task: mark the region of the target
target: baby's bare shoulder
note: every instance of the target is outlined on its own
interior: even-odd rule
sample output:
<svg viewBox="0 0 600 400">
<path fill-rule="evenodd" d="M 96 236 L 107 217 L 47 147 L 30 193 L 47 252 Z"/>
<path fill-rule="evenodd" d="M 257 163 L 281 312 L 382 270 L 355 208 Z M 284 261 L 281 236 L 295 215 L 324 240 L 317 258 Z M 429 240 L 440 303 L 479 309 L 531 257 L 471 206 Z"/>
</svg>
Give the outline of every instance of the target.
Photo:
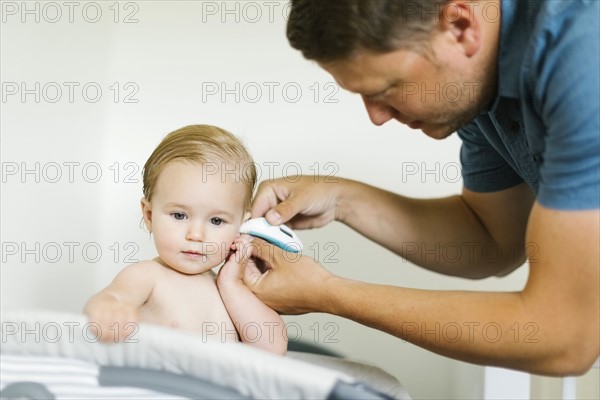
<svg viewBox="0 0 600 400">
<path fill-rule="evenodd" d="M 118 275 L 133 276 L 155 276 L 166 272 L 167 268 L 155 259 L 153 260 L 143 260 L 133 264 L 127 265 Z"/>
</svg>

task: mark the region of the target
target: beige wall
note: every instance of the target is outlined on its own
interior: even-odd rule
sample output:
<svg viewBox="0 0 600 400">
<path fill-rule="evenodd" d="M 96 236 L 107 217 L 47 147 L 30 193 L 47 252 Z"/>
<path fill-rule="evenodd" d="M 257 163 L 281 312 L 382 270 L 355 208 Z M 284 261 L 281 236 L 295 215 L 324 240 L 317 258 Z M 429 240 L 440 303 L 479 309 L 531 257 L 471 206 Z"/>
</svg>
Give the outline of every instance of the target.
<svg viewBox="0 0 600 400">
<path fill-rule="evenodd" d="M 531 394 L 532 399 L 550 400 L 551 399 L 562 399 L 563 385 L 563 378 L 555 378 L 534 376 L 532 379 Z M 600 398 L 600 369 L 594 367 L 584 375 L 576 378 L 576 398 L 581 399 L 592 400 Z"/>
</svg>

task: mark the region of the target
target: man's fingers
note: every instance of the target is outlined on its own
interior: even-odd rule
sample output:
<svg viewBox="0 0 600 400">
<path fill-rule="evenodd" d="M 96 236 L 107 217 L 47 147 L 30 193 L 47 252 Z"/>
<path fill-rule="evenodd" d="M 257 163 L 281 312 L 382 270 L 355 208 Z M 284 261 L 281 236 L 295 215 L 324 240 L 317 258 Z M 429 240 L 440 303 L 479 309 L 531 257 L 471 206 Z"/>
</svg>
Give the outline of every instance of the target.
<svg viewBox="0 0 600 400">
<path fill-rule="evenodd" d="M 254 218 L 262 217 L 274 206 L 278 203 L 278 199 L 274 191 L 271 186 L 265 186 L 261 185 L 258 189 L 253 201 L 251 212 L 251 217 Z"/>
<path fill-rule="evenodd" d="M 289 221 L 300 212 L 302 207 L 301 203 L 302 199 L 297 196 L 290 196 L 285 200 L 278 204 L 266 213 L 265 217 L 270 224 L 275 225 L 285 224 Z"/>
<path fill-rule="evenodd" d="M 256 285 L 260 279 L 263 274 L 261 272 L 256 264 L 251 259 L 246 266 L 244 272 L 243 281 L 247 286 L 252 287 Z"/>
<path fill-rule="evenodd" d="M 262 239 L 258 238 L 254 238 L 249 247 L 251 251 L 251 256 L 257 258 L 259 264 L 261 260 L 271 268 L 275 267 L 276 262 L 276 253 L 284 251 Z"/>
<path fill-rule="evenodd" d="M 301 206 L 296 195 L 292 194 L 285 185 L 271 184 L 266 184 L 260 186 L 254 199 L 251 212 L 252 218 L 265 217 L 270 224 L 275 225 L 284 224 L 295 216 L 300 210 Z"/>
</svg>

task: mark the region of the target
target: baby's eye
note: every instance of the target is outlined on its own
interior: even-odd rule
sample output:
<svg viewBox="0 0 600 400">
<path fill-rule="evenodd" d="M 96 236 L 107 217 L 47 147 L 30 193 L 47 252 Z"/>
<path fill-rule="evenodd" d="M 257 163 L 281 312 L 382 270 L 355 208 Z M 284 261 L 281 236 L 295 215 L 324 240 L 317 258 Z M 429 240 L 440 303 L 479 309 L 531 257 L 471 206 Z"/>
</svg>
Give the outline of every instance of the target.
<svg viewBox="0 0 600 400">
<path fill-rule="evenodd" d="M 181 212 L 174 212 L 170 214 L 175 220 L 183 220 L 187 218 L 186 214 Z"/>
<path fill-rule="evenodd" d="M 210 219 L 210 222 L 214 225 L 220 225 L 224 222 L 225 222 L 224 220 L 218 217 L 214 217 Z"/>
</svg>

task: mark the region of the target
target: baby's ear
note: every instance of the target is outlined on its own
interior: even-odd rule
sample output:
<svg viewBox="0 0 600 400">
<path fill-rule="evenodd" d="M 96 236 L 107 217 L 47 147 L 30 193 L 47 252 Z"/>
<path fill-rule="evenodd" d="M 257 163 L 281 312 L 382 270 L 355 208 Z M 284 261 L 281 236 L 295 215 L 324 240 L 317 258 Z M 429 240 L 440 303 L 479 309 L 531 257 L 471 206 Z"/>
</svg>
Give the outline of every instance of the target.
<svg viewBox="0 0 600 400">
<path fill-rule="evenodd" d="M 144 222 L 149 232 L 152 232 L 152 211 L 150 202 L 144 197 L 141 200 L 141 208 Z"/>
</svg>

